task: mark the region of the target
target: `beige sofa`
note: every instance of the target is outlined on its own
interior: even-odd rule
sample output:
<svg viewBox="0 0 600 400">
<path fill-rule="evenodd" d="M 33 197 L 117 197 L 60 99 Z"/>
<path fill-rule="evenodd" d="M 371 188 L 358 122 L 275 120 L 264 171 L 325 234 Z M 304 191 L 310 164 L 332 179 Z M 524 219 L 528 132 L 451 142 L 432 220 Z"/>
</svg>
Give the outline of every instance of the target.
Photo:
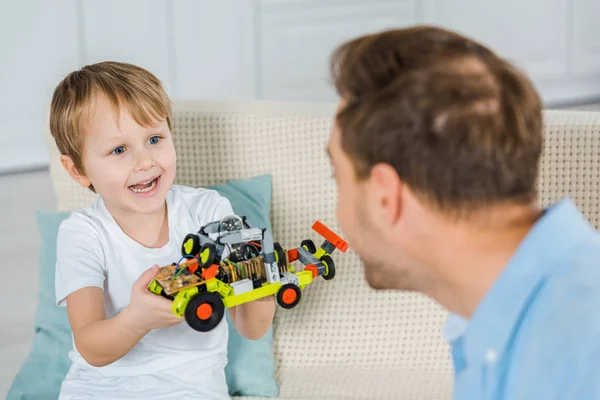
<svg viewBox="0 0 600 400">
<path fill-rule="evenodd" d="M 318 281 L 304 292 L 302 303 L 294 310 L 278 310 L 274 324 L 274 352 L 281 399 L 450 399 L 452 387 L 452 374 L 447 345 L 441 340 L 440 329 L 446 314 L 439 306 L 420 295 L 406 293 L 374 292 L 366 285 L 358 257 L 351 251 L 336 256 L 337 276 L 332 282 Z M 296 244 L 309 233 L 312 222 L 318 218 L 339 232 L 335 217 L 336 190 L 325 151 L 336 105 L 313 103 L 232 103 L 176 101 L 174 118 L 176 147 L 178 152 L 178 184 L 201 186 L 268 173 L 273 175 L 272 221 L 275 237 L 284 244 Z M 540 181 L 542 202 L 546 204 L 566 194 L 571 195 L 597 227 L 600 220 L 598 201 L 600 182 L 600 113 L 546 112 L 546 146 Z M 52 176 L 59 210 L 68 210 L 89 204 L 94 198 L 91 193 L 76 186 L 66 175 L 59 164 L 56 149 L 52 148 Z"/>
</svg>

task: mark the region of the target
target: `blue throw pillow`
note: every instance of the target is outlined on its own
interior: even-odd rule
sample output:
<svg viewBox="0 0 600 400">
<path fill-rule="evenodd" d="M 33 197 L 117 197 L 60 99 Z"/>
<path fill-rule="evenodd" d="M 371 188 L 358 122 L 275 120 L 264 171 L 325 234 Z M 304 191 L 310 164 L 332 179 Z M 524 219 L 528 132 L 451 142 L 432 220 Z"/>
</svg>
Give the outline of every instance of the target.
<svg viewBox="0 0 600 400">
<path fill-rule="evenodd" d="M 57 398 L 59 393 L 61 384 L 71 364 L 67 354 L 71 347 L 71 332 L 66 310 L 55 305 L 54 279 L 56 256 L 56 239 L 60 223 L 70 214 L 66 212 L 38 212 L 37 217 L 39 230 L 42 237 L 39 272 L 40 280 L 40 289 L 34 329 L 35 333 L 31 350 L 12 383 L 6 400 L 46 399 Z M 278 387 L 274 377 L 273 332 L 271 327 L 263 338 L 254 341 L 243 338 L 234 328 L 228 312 L 226 315 L 229 323 L 228 364 L 225 369 L 230 396 L 248 396 L 277 397 Z M 267 175 L 249 179 L 235 180 L 211 187 L 230 200 L 235 214 L 245 215 L 251 225 L 271 229 L 270 219 L 272 184 L 271 176 Z"/>
</svg>

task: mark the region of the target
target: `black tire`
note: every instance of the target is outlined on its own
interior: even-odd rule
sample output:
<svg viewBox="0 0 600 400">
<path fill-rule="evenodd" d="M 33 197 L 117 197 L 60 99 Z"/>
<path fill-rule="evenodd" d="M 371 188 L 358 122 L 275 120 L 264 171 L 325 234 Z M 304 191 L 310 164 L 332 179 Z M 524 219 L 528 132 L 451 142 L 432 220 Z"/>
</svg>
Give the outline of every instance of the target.
<svg viewBox="0 0 600 400">
<path fill-rule="evenodd" d="M 314 254 L 316 251 L 316 247 L 313 241 L 309 239 L 308 239 L 301 241 L 301 247 L 305 248 L 308 251 L 312 254 Z"/>
<path fill-rule="evenodd" d="M 215 245 L 211 243 L 207 243 L 200 249 L 199 254 L 199 264 L 202 268 L 206 268 L 214 264 L 217 259 L 217 253 Z"/>
<path fill-rule="evenodd" d="M 284 269 L 282 268 L 287 268 L 287 259 L 286 254 L 279 242 L 275 242 L 274 245 L 274 251 L 277 262 L 279 268 Z"/>
<path fill-rule="evenodd" d="M 336 273 L 335 268 L 335 264 L 332 258 L 328 255 L 325 255 L 321 257 L 320 261 L 325 265 L 326 269 L 326 271 L 323 277 L 326 280 L 330 280 L 334 278 Z"/>
<path fill-rule="evenodd" d="M 300 302 L 301 296 L 301 291 L 299 287 L 293 284 L 289 283 L 283 285 L 278 292 L 276 298 L 277 302 L 282 308 L 289 309 L 293 308 Z"/>
<path fill-rule="evenodd" d="M 209 292 L 202 292 L 195 295 L 189 302 L 184 312 L 184 316 L 186 321 L 191 328 L 200 332 L 206 332 L 210 331 L 219 325 L 224 316 L 225 308 L 222 300 L 217 294 Z M 209 307 L 211 313 L 207 314 L 207 306 Z M 201 315 L 203 311 L 206 315 Z"/>
<path fill-rule="evenodd" d="M 197 234 L 189 234 L 185 236 L 183 241 L 181 250 L 182 256 L 197 256 L 200 249 L 200 240 Z"/>
</svg>

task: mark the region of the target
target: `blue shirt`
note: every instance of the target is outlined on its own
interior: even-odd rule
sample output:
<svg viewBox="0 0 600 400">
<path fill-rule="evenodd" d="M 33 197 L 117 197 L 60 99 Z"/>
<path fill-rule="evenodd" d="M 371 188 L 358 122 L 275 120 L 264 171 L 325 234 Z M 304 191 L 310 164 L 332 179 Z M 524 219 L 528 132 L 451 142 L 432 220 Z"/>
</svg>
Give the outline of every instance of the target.
<svg viewBox="0 0 600 400">
<path fill-rule="evenodd" d="M 451 346 L 451 353 L 454 366 L 454 400 L 486 399 L 535 400 L 600 399 L 600 236 L 579 212 L 571 200 L 565 199 L 548 208 L 523 240 L 508 264 L 468 321 L 456 315 L 450 315 L 444 327 L 444 336 Z"/>
</svg>

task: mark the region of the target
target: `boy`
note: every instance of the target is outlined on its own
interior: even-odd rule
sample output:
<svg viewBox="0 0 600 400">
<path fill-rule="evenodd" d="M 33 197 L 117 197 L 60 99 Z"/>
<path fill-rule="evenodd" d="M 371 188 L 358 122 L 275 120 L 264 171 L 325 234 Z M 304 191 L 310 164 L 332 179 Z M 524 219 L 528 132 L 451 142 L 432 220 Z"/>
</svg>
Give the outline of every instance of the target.
<svg viewBox="0 0 600 400">
<path fill-rule="evenodd" d="M 230 203 L 215 191 L 173 185 L 176 169 L 176 156 L 172 139 L 172 125 L 170 101 L 159 80 L 147 70 L 125 63 L 105 62 L 87 66 L 70 74 L 56 87 L 51 103 L 50 130 L 60 151 L 62 165 L 75 181 L 100 195 L 92 206 L 73 213 L 61 225 L 57 242 L 56 299 L 58 306 L 66 306 L 73 334 L 72 366 L 61 387 L 61 399 L 97 397 L 104 398 L 198 398 L 229 399 L 224 373 L 228 335 L 226 319 L 212 331 L 205 333 L 194 331 L 171 312 L 171 301 L 148 292 L 147 285 L 158 272 L 158 265 L 169 264 L 180 255 L 180 245 L 186 234 L 211 221 L 233 214 Z M 229 309 L 237 331 L 247 338 L 258 339 L 266 333 L 273 319 L 274 303 L 272 298 Z"/>
</svg>

